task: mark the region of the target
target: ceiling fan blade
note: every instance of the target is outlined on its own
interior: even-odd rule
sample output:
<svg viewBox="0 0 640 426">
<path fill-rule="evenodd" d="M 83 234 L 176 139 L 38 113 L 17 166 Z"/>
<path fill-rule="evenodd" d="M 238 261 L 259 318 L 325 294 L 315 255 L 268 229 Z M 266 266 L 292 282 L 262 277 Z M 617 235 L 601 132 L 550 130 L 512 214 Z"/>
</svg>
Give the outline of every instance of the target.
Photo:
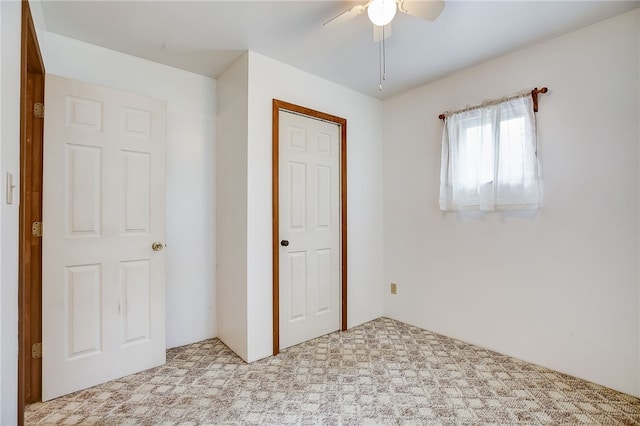
<svg viewBox="0 0 640 426">
<path fill-rule="evenodd" d="M 392 27 L 391 23 L 390 23 L 383 27 L 381 26 L 373 25 L 373 41 L 376 42 L 382 41 L 384 34 L 384 39 L 385 39 L 389 38 L 392 34 Z"/>
<path fill-rule="evenodd" d="M 398 8 L 401 12 L 424 19 L 428 21 L 433 21 L 437 19 L 444 9 L 445 5 L 445 2 L 440 0 L 400 0 Z"/>
<path fill-rule="evenodd" d="M 323 24 L 323 26 L 329 26 L 338 25 L 347 21 L 361 14 L 365 9 L 367 5 L 356 5 L 349 9 L 336 16 Z"/>
</svg>

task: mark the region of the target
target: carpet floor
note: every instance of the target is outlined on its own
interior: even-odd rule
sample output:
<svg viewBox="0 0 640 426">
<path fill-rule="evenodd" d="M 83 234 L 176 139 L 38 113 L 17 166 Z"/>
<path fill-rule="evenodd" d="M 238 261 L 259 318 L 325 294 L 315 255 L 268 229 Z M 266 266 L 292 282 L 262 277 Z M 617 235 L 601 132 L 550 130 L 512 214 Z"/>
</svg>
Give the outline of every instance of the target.
<svg viewBox="0 0 640 426">
<path fill-rule="evenodd" d="M 218 339 L 212 339 L 167 351 L 167 364 L 49 401 L 28 406 L 25 415 L 25 424 L 132 425 L 454 425 L 565 425 L 586 424 L 609 425 L 640 425 L 640 399 L 582 380 L 390 319 L 381 318 L 343 332 L 336 332 L 284 350 L 277 356 L 246 364 Z"/>
</svg>

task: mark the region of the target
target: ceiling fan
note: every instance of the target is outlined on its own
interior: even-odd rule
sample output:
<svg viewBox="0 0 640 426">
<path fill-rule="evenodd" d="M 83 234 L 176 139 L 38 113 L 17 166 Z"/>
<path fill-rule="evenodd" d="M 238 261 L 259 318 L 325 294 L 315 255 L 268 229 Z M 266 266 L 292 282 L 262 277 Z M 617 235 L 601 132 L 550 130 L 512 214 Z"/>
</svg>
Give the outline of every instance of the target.
<svg viewBox="0 0 640 426">
<path fill-rule="evenodd" d="M 376 26 L 383 27 L 389 24 L 395 16 L 397 11 L 429 21 L 434 21 L 442 12 L 445 6 L 445 2 L 440 0 L 370 0 L 363 4 L 356 5 L 346 10 L 323 24 L 326 26 L 333 26 L 347 21 L 361 14 L 366 10 L 370 21 Z"/>
<path fill-rule="evenodd" d="M 391 35 L 391 22 L 395 16 L 397 11 L 429 21 L 433 21 L 439 17 L 445 6 L 445 2 L 441 0 L 368 0 L 366 3 L 353 6 L 323 24 L 325 27 L 340 24 L 350 20 L 361 14 L 366 10 L 369 18 L 373 25 L 373 41 L 380 42 L 380 69 L 379 90 L 383 91 L 383 83 L 386 79 L 386 58 L 385 39 Z"/>
</svg>

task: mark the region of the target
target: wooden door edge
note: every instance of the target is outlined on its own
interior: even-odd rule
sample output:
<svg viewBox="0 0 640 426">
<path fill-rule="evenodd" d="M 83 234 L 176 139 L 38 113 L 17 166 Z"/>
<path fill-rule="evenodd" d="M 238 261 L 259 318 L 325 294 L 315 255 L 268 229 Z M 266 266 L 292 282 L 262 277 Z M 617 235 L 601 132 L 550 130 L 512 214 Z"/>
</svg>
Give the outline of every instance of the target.
<svg viewBox="0 0 640 426">
<path fill-rule="evenodd" d="M 33 173 L 30 158 L 31 152 L 26 149 L 28 130 L 32 124 L 33 116 L 29 102 L 30 97 L 28 81 L 29 74 L 42 75 L 43 83 L 37 97 L 44 99 L 44 80 L 45 70 L 28 1 L 22 0 L 21 5 L 21 50 L 20 91 L 20 173 L 19 240 L 18 255 L 19 259 L 18 286 L 18 355 L 17 412 L 18 425 L 24 425 L 24 411 L 26 403 L 26 376 L 27 368 L 30 368 L 31 352 L 29 346 L 32 337 L 30 330 L 25 327 L 26 316 L 30 315 L 28 302 L 25 297 L 24 266 L 25 250 L 30 249 L 25 244 L 27 232 L 25 228 L 31 226 L 25 222 L 25 176 Z M 42 143 L 43 134 L 39 134 L 39 143 Z"/>
<path fill-rule="evenodd" d="M 273 355 L 277 355 L 280 351 L 279 328 L 280 323 L 279 310 L 279 182 L 279 111 L 287 111 L 333 123 L 340 126 L 341 137 L 340 146 L 340 177 L 341 243 L 341 282 L 340 286 L 341 296 L 341 330 L 346 331 L 348 327 L 347 316 L 348 312 L 347 295 L 348 291 L 347 280 L 347 120 L 343 118 L 273 98 L 272 107 L 272 243 L 273 263 L 272 267 L 273 275 L 272 305 L 273 331 Z"/>
<path fill-rule="evenodd" d="M 279 170 L 279 120 L 280 102 L 274 99 L 272 109 L 272 263 L 272 318 L 273 324 L 272 333 L 273 355 L 278 355 L 280 346 L 279 343 L 279 244 L 278 240 L 279 230 L 279 187 L 278 182 Z"/>
</svg>

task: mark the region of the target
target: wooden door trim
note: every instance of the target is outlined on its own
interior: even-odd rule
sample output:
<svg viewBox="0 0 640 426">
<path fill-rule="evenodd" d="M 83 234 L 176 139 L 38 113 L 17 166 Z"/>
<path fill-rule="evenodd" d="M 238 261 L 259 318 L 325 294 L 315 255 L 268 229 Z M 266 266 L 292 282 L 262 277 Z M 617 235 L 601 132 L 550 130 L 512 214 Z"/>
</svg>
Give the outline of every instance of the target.
<svg viewBox="0 0 640 426">
<path fill-rule="evenodd" d="M 31 353 L 31 344 L 41 341 L 42 326 L 41 319 L 41 267 L 42 241 L 31 235 L 31 223 L 42 219 L 42 171 L 43 119 L 34 117 L 33 110 L 33 102 L 44 102 L 44 90 L 45 70 L 28 1 L 22 0 L 21 33 L 20 131 L 20 179 L 19 232 L 18 313 L 18 417 L 18 425 L 24 425 L 24 410 L 26 403 L 41 400 L 41 359 L 33 359 Z"/>
<path fill-rule="evenodd" d="M 272 110 L 272 217 L 273 289 L 273 355 L 277 355 L 280 351 L 279 326 L 280 322 L 279 311 L 279 250 L 280 245 L 279 232 L 279 111 L 286 111 L 333 123 L 340 126 L 341 137 L 340 146 L 340 177 L 341 251 L 341 331 L 347 331 L 347 199 L 347 120 L 343 118 L 279 100 L 273 98 Z"/>
</svg>

